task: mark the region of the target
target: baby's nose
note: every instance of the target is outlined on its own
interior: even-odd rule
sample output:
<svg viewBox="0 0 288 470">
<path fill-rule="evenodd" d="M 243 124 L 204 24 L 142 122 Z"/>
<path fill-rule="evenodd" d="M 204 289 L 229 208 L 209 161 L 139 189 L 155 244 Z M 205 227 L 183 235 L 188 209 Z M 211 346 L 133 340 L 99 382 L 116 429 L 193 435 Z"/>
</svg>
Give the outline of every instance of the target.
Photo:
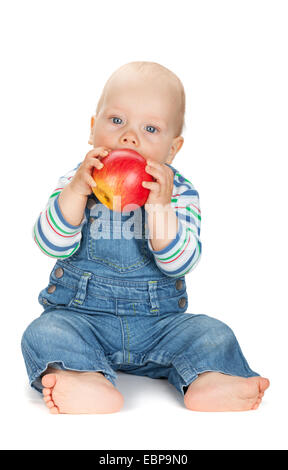
<svg viewBox="0 0 288 470">
<path fill-rule="evenodd" d="M 138 141 L 135 135 L 129 134 L 124 134 L 126 135 L 122 136 L 121 141 L 122 144 L 130 144 L 137 145 Z"/>
</svg>

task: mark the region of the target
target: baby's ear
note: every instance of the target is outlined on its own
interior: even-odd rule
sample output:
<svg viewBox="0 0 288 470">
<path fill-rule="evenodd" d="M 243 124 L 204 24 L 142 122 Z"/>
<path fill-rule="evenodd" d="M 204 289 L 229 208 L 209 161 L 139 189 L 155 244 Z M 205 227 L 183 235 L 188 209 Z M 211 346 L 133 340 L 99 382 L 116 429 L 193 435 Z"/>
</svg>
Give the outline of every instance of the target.
<svg viewBox="0 0 288 470">
<path fill-rule="evenodd" d="M 175 139 L 175 143 L 176 149 L 177 149 L 175 154 L 178 153 L 179 149 L 180 150 L 184 143 L 184 139 L 183 136 L 179 136 Z"/>
<path fill-rule="evenodd" d="M 88 144 L 93 145 L 93 131 L 95 120 L 95 116 L 93 116 L 91 117 L 90 126 L 90 136 L 88 142 Z"/>
<path fill-rule="evenodd" d="M 175 157 L 176 154 L 178 153 L 182 146 L 184 142 L 184 140 L 183 136 L 179 136 L 175 138 L 174 138 L 171 145 L 169 154 L 166 162 L 170 164 L 172 164 L 171 163 Z"/>
</svg>

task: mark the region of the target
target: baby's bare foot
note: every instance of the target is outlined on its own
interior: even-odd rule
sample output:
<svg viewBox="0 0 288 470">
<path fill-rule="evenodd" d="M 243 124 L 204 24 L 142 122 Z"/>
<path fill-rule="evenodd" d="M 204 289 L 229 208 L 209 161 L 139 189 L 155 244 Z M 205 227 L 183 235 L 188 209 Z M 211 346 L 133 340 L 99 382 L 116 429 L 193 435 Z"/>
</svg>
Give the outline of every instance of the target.
<svg viewBox="0 0 288 470">
<path fill-rule="evenodd" d="M 199 375 L 197 379 L 189 385 L 188 389 L 184 397 L 184 402 L 186 407 L 191 410 L 198 411 L 244 411 L 257 409 L 261 401 L 265 391 L 269 386 L 269 380 L 260 376 L 248 378 L 227 375 L 216 372 L 206 372 Z"/>
<path fill-rule="evenodd" d="M 43 397 L 46 404 L 52 414 L 82 414 L 111 413 L 119 411 L 123 405 L 123 396 L 105 376 L 98 372 L 80 372 L 48 368 L 46 375 L 42 376 L 43 393 Z"/>
</svg>

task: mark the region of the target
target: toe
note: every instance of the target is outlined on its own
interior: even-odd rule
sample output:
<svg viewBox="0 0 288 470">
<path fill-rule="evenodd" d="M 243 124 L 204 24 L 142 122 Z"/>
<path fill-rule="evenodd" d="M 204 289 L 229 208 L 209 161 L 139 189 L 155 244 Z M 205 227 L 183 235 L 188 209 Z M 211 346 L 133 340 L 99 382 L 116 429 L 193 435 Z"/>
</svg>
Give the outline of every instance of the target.
<svg viewBox="0 0 288 470">
<path fill-rule="evenodd" d="M 256 410 L 259 406 L 262 400 L 261 399 L 260 397 L 254 404 L 251 409 L 254 410 Z"/>
<path fill-rule="evenodd" d="M 51 395 L 50 394 L 48 395 L 43 397 L 43 399 L 47 404 L 50 400 L 51 402 Z"/>
<path fill-rule="evenodd" d="M 259 389 L 260 393 L 263 393 L 264 395 L 264 391 L 270 386 L 270 383 L 268 379 L 266 378 L 262 378 L 261 376 L 259 384 Z"/>
<path fill-rule="evenodd" d="M 46 407 L 51 408 L 55 407 L 55 405 L 53 401 L 51 400 L 45 404 L 48 406 Z"/>
<path fill-rule="evenodd" d="M 51 408 L 50 407 L 49 412 L 52 414 L 59 414 L 59 411 L 57 407 L 55 406 Z"/>
<path fill-rule="evenodd" d="M 42 392 L 45 398 L 46 397 L 48 396 L 51 395 L 51 389 L 49 388 L 44 388 L 42 391 Z"/>
<path fill-rule="evenodd" d="M 47 374 L 43 376 L 42 380 L 42 384 L 44 387 L 51 388 L 55 386 L 56 382 L 56 374 Z"/>
</svg>

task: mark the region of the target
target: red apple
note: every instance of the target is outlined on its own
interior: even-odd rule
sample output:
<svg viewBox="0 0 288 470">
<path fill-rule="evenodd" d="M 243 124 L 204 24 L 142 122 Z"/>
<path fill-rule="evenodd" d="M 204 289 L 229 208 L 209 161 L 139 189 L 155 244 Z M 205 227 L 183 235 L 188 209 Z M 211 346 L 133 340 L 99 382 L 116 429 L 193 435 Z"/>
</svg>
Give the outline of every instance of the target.
<svg viewBox="0 0 288 470">
<path fill-rule="evenodd" d="M 133 150 L 129 149 L 117 149 L 111 151 L 106 157 L 100 158 L 104 166 L 100 170 L 94 168 L 92 176 L 98 186 L 92 188 L 94 193 L 100 202 L 112 210 L 121 211 L 129 204 L 129 206 L 126 210 L 134 210 L 146 203 L 150 190 L 142 186 L 142 181 L 154 181 L 153 177 L 145 171 L 146 161 L 140 154 Z"/>
</svg>

